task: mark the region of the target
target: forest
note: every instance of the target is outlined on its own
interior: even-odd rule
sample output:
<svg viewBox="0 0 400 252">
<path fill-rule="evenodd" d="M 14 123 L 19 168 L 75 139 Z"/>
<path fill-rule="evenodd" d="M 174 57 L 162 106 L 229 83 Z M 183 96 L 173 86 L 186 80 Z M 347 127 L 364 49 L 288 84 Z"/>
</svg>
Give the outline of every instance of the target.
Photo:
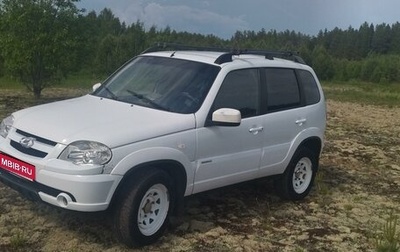
<svg viewBox="0 0 400 252">
<path fill-rule="evenodd" d="M 77 0 L 3 0 L 0 4 L 0 76 L 9 76 L 17 79 L 24 84 L 39 97 L 42 89 L 71 74 L 89 74 L 104 77 L 116 70 L 123 63 L 158 42 L 171 42 L 194 46 L 202 46 L 235 49 L 255 49 L 295 51 L 310 65 L 314 68 L 321 80 L 332 81 L 358 81 L 378 83 L 400 83 L 400 23 L 388 24 L 370 24 L 366 22 L 357 28 L 349 27 L 345 30 L 337 28 L 329 31 L 326 29 L 313 36 L 290 30 L 280 31 L 267 29 L 268 25 L 260 31 L 237 31 L 228 39 L 222 39 L 216 34 L 204 34 L 176 31 L 172 27 L 160 28 L 153 26 L 147 29 L 141 20 L 131 24 L 124 23 L 107 7 L 100 12 L 81 10 L 76 7 Z"/>
</svg>

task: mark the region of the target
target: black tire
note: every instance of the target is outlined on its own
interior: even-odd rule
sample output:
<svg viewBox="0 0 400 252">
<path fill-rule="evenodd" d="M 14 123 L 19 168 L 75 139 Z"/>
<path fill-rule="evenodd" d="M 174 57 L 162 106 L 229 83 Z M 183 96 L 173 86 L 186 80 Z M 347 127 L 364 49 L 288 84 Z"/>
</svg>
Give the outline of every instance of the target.
<svg viewBox="0 0 400 252">
<path fill-rule="evenodd" d="M 284 173 L 275 180 L 275 188 L 278 194 L 282 199 L 291 200 L 300 200 L 306 197 L 309 193 L 313 185 L 314 180 L 318 169 L 318 159 L 317 155 L 307 148 L 300 147 L 296 152 L 292 158 Z"/>
<path fill-rule="evenodd" d="M 163 234 L 168 225 L 170 212 L 174 203 L 174 195 L 171 177 L 165 171 L 151 168 L 136 175 L 134 180 L 122 190 L 115 208 L 113 226 L 118 239 L 129 247 L 146 245 L 151 244 L 158 240 Z"/>
</svg>

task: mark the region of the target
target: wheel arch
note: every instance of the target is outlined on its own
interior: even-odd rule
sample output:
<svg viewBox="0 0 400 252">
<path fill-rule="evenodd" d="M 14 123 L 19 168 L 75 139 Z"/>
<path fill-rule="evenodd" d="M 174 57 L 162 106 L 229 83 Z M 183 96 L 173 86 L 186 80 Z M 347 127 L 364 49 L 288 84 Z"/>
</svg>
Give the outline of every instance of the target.
<svg viewBox="0 0 400 252">
<path fill-rule="evenodd" d="M 297 149 L 299 149 L 303 147 L 308 149 L 315 153 L 318 158 L 320 154 L 321 153 L 323 144 L 322 141 L 319 137 L 313 136 L 315 137 L 310 137 L 306 139 L 301 142 Z"/>
<path fill-rule="evenodd" d="M 110 205 L 112 207 L 116 204 L 123 195 L 124 190 L 128 187 L 135 182 L 135 179 L 140 178 L 141 174 L 145 172 L 149 169 L 159 169 L 165 171 L 170 176 L 175 194 L 175 204 L 172 209 L 172 214 L 176 215 L 180 214 L 183 209 L 183 200 L 187 183 L 187 176 L 185 168 L 182 164 L 177 161 L 173 160 L 157 160 L 139 164 L 133 167 L 128 171 L 125 174 L 116 189 L 111 200 Z"/>
<path fill-rule="evenodd" d="M 317 171 L 319 167 L 319 163 L 320 155 L 322 151 L 323 146 L 323 142 L 322 139 L 316 136 L 314 136 L 303 140 L 299 145 L 296 150 L 293 156 L 295 156 L 297 152 L 303 148 L 305 148 L 311 151 L 315 155 L 316 167 L 315 166 L 316 171 Z"/>
</svg>

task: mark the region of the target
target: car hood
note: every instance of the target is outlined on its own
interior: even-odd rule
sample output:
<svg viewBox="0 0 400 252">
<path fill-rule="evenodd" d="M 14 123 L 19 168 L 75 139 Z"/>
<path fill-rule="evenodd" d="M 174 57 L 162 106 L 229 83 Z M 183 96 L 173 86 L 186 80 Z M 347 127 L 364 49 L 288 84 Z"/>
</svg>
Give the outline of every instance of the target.
<svg viewBox="0 0 400 252">
<path fill-rule="evenodd" d="M 130 143 L 170 134 L 195 128 L 195 118 L 193 114 L 180 114 L 163 111 L 94 96 L 90 95 L 81 97 L 37 106 L 18 111 L 14 113 L 14 127 L 18 129 L 43 138 L 63 144 L 67 144 L 79 140 L 87 140 L 100 142 L 107 145 L 111 148 L 124 145 Z"/>
</svg>

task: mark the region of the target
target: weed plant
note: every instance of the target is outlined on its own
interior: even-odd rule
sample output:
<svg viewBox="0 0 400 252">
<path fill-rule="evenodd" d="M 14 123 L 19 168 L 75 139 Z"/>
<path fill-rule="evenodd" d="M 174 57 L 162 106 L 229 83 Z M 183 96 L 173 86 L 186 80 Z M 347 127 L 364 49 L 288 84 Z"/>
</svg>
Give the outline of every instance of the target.
<svg viewBox="0 0 400 252">
<path fill-rule="evenodd" d="M 384 225 L 383 224 L 381 232 L 378 236 L 377 234 L 376 243 L 376 251 L 379 252 L 398 252 L 400 249 L 400 235 L 397 228 L 398 221 L 398 217 L 394 214 L 393 210 L 392 210 Z"/>
</svg>

